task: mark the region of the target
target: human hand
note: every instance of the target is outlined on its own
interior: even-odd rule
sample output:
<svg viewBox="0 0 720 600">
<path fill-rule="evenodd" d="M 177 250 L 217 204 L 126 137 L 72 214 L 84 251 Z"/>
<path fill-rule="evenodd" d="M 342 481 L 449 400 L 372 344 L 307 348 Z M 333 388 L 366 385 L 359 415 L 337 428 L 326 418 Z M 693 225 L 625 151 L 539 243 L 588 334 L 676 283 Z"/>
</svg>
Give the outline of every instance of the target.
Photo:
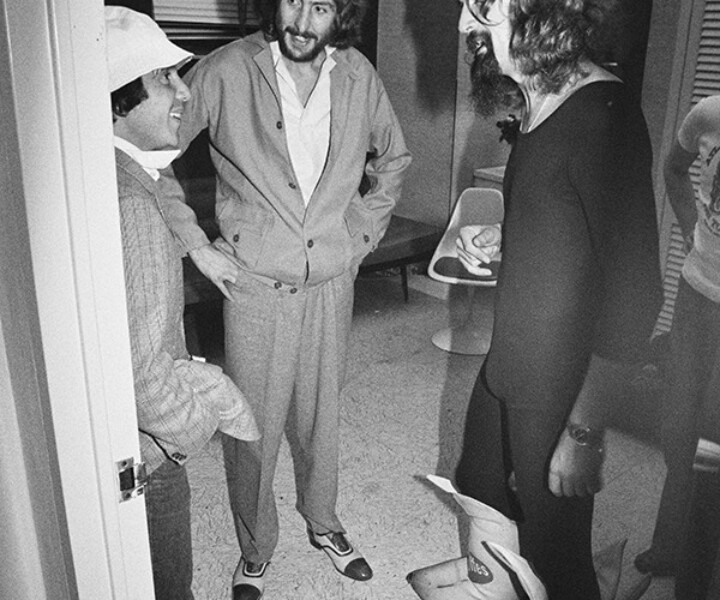
<svg viewBox="0 0 720 600">
<path fill-rule="evenodd" d="M 226 285 L 226 281 L 235 284 L 236 280 L 238 267 L 227 256 L 211 245 L 206 245 L 191 251 L 188 254 L 198 268 L 223 294 L 229 300 L 233 300 L 232 296 Z"/>
<path fill-rule="evenodd" d="M 604 459 L 604 445 L 582 445 L 570 437 L 568 431 L 564 430 L 556 447 L 550 463 L 548 482 L 549 489 L 556 497 L 586 496 L 595 494 L 602 489 L 602 467 Z"/>
<path fill-rule="evenodd" d="M 486 276 L 491 273 L 490 269 L 481 266 L 489 263 L 500 251 L 500 246 L 502 235 L 499 225 L 470 225 L 461 228 L 456 243 L 458 257 L 465 268 L 471 273 L 478 276 Z"/>
</svg>

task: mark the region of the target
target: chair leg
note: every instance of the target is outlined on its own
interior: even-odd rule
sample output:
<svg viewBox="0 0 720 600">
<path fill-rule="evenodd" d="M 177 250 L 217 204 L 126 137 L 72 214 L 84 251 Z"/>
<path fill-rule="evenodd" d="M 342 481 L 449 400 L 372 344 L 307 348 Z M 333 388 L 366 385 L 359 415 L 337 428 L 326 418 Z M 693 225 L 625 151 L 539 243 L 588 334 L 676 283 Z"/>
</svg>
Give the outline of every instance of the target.
<svg viewBox="0 0 720 600">
<path fill-rule="evenodd" d="M 491 290 L 469 286 L 467 289 L 468 293 L 467 314 L 463 322 L 457 325 L 440 330 L 432 336 L 432 341 L 435 346 L 441 349 L 452 353 L 468 355 L 483 355 L 488 353 L 492 333 L 493 317 L 492 302 L 487 303 L 483 301 Z"/>
</svg>

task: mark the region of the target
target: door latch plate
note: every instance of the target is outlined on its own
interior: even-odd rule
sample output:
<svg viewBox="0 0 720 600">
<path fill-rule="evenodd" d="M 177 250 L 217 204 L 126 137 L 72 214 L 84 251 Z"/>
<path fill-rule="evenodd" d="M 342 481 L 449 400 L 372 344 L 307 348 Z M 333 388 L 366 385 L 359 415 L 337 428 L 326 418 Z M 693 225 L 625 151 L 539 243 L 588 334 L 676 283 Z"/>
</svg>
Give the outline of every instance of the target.
<svg viewBox="0 0 720 600">
<path fill-rule="evenodd" d="M 119 502 L 124 502 L 142 495 L 147 482 L 147 477 L 145 463 L 141 462 L 135 463 L 134 458 L 130 457 L 116 462 L 118 475 L 119 493 Z"/>
</svg>

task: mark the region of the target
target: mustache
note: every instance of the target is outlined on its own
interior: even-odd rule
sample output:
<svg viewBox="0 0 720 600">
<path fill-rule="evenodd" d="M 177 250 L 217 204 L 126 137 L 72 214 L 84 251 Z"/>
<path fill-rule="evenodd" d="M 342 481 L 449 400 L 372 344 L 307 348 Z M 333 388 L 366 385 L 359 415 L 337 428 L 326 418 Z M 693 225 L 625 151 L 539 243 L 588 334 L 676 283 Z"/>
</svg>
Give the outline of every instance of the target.
<svg viewBox="0 0 720 600">
<path fill-rule="evenodd" d="M 290 25 L 285 27 L 284 32 L 294 36 L 299 36 L 303 37 L 317 41 L 318 40 L 318 36 L 310 32 L 301 32 L 296 26 Z"/>
<path fill-rule="evenodd" d="M 467 50 L 466 59 L 470 67 L 471 89 L 471 100 L 478 114 L 487 117 L 493 116 L 500 108 L 509 108 L 517 106 L 520 99 L 517 84 L 503 74 L 497 60 L 490 35 L 486 32 L 471 32 L 467 38 Z"/>
<path fill-rule="evenodd" d="M 491 38 L 488 32 L 484 31 L 473 31 L 466 36 L 467 51 L 471 60 L 479 58 L 481 59 L 494 55 L 494 52 Z"/>
</svg>

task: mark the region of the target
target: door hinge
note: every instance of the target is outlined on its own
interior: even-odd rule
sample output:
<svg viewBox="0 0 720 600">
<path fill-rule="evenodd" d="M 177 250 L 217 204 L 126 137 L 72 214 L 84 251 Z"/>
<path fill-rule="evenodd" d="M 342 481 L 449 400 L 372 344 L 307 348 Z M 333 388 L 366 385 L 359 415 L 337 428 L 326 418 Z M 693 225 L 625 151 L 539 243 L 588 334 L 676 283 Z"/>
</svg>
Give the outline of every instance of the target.
<svg viewBox="0 0 720 600">
<path fill-rule="evenodd" d="M 119 502 L 123 502 L 139 496 L 143 494 L 147 479 L 145 464 L 144 462 L 135 463 L 134 458 L 130 457 L 116 462 L 118 475 L 119 491 Z"/>
</svg>

